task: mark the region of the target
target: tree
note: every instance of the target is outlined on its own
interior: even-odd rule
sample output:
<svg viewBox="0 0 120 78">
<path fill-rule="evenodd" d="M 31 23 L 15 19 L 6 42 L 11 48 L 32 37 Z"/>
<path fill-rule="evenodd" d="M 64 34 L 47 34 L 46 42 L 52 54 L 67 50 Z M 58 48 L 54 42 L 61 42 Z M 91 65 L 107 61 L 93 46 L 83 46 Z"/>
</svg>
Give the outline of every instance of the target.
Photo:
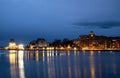
<svg viewBox="0 0 120 78">
<path fill-rule="evenodd" d="M 52 46 L 57 47 L 61 46 L 62 41 L 58 39 L 55 39 L 52 44 Z"/>
<path fill-rule="evenodd" d="M 68 45 L 72 46 L 73 45 L 73 41 L 66 38 L 64 40 L 63 38 L 62 45 L 62 46 L 67 47 Z"/>
</svg>

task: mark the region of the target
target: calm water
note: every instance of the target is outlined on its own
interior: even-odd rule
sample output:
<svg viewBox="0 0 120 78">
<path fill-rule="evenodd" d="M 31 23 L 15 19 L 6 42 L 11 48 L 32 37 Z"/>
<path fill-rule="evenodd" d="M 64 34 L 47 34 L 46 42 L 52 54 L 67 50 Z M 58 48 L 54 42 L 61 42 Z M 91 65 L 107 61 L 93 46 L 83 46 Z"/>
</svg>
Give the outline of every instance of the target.
<svg viewBox="0 0 120 78">
<path fill-rule="evenodd" d="M 0 51 L 0 78 L 120 78 L 120 52 L 108 52 L 110 51 L 102 52 L 92 52 L 86 51 L 88 52 L 77 51 L 73 51 L 69 52 L 65 51 L 57 51 L 59 52 L 53 51 L 24 51 L 26 52 L 20 51 Z"/>
</svg>

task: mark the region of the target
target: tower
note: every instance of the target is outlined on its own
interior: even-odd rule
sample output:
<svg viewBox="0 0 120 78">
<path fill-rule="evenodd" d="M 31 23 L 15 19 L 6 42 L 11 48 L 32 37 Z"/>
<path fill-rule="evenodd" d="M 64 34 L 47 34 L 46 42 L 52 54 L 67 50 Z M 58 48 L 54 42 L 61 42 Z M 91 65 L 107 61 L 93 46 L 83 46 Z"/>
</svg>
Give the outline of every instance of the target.
<svg viewBox="0 0 120 78">
<path fill-rule="evenodd" d="M 94 37 L 95 35 L 93 31 L 90 31 L 89 37 L 90 35 L 90 37 Z"/>
</svg>

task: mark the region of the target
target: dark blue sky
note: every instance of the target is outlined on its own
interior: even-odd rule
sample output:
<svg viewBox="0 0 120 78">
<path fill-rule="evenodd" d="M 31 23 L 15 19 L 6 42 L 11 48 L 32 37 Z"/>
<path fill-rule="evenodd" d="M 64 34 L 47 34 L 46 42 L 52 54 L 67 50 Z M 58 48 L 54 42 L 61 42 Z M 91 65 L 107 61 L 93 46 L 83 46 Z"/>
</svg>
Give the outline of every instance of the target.
<svg viewBox="0 0 120 78">
<path fill-rule="evenodd" d="M 120 0 L 0 0 L 0 42 L 6 41 L 10 39 L 11 38 L 13 38 L 22 42 L 38 38 L 39 37 L 43 37 L 49 41 L 54 40 L 52 39 L 58 38 L 62 39 L 63 38 L 67 38 L 71 39 L 76 38 L 81 34 L 88 34 L 91 30 L 95 32 L 98 35 L 117 36 L 119 36 L 120 34 Z"/>
</svg>

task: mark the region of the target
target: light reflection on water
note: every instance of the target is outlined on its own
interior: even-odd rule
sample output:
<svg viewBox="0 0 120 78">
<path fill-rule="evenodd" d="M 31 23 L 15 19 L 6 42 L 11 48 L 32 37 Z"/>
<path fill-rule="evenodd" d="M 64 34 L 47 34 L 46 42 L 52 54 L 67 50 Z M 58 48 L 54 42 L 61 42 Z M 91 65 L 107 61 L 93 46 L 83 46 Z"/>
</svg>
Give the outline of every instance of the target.
<svg viewBox="0 0 120 78">
<path fill-rule="evenodd" d="M 119 62 L 120 57 L 120 53 L 118 52 L 110 52 L 108 51 L 104 52 L 100 51 L 96 52 L 92 51 L 55 51 L 0 51 L 0 67 L 1 71 L 0 74 L 0 78 L 120 78 L 120 60 Z"/>
</svg>

